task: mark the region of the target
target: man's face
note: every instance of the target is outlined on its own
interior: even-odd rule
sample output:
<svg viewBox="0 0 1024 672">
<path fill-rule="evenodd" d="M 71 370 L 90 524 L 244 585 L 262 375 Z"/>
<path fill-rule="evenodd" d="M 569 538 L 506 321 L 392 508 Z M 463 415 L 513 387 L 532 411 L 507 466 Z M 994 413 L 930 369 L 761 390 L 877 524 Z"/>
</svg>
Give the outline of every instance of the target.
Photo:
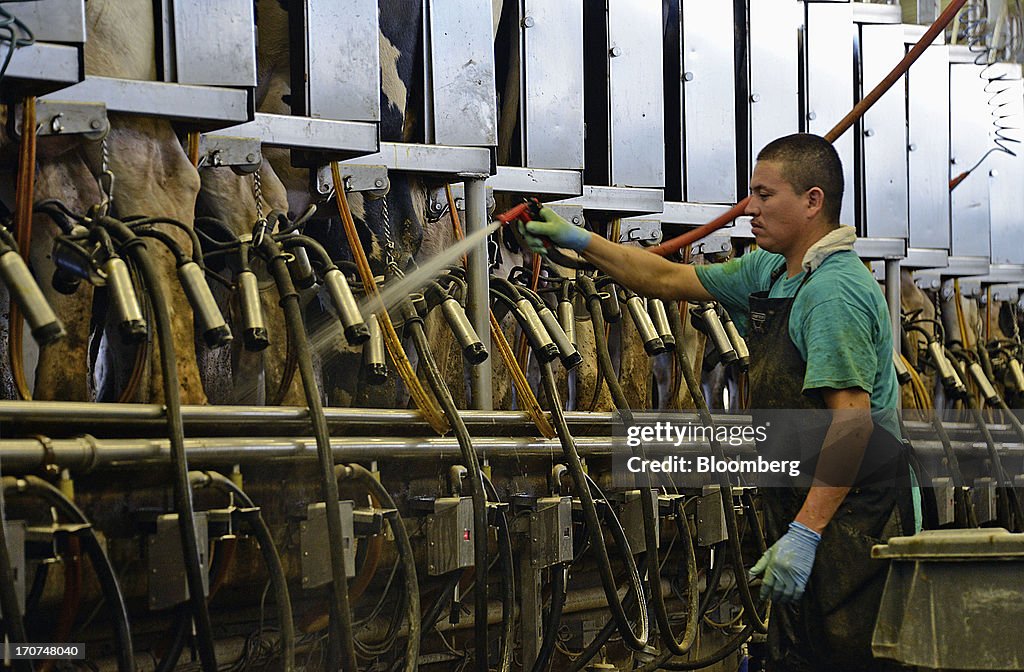
<svg viewBox="0 0 1024 672">
<path fill-rule="evenodd" d="M 782 164 L 774 161 L 757 161 L 750 180 L 750 200 L 745 209 L 745 214 L 752 216 L 752 231 L 758 246 L 767 251 L 785 255 L 799 240 L 805 232 L 808 213 L 808 203 L 807 194 L 798 194 L 782 176 Z"/>
</svg>

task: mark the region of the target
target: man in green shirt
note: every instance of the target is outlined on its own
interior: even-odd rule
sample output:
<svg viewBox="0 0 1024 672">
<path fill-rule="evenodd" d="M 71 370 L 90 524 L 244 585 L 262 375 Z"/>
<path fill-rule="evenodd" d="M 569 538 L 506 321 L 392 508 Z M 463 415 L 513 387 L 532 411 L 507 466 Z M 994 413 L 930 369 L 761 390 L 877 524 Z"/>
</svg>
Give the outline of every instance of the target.
<svg viewBox="0 0 1024 672">
<path fill-rule="evenodd" d="M 816 452 L 813 485 L 765 488 L 763 494 L 770 547 L 751 572 L 763 576 L 761 595 L 775 601 L 769 631 L 771 670 L 885 670 L 885 662 L 871 660 L 870 640 L 884 582 L 884 565 L 870 561 L 870 546 L 896 534 L 913 533 L 913 510 L 908 489 L 891 487 L 907 471 L 896 416 L 898 389 L 892 362 L 893 343 L 888 310 L 878 284 L 853 251 L 854 229 L 838 225 L 843 189 L 842 165 L 833 147 L 821 137 L 800 133 L 773 141 L 761 151 L 750 181 L 750 202 L 746 209 L 759 250 L 724 264 L 696 266 L 677 264 L 634 247 L 618 245 L 570 224 L 546 208 L 523 232 L 531 249 L 543 251 L 541 236 L 580 253 L 587 260 L 639 294 L 671 300 L 718 300 L 749 339 L 752 408 L 762 410 L 797 410 L 809 417 L 825 417 L 817 428 L 791 429 L 785 440 L 758 447 L 765 453 L 787 448 L 790 440 L 812 444 Z M 865 455 L 871 456 L 873 475 L 888 478 L 887 487 L 859 487 Z"/>
</svg>

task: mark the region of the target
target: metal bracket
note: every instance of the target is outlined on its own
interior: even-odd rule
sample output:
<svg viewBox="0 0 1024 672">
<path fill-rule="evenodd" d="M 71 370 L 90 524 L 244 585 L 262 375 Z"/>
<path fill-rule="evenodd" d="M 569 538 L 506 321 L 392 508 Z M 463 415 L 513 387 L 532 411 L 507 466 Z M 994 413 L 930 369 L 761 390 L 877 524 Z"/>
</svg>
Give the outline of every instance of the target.
<svg viewBox="0 0 1024 672">
<path fill-rule="evenodd" d="M 697 503 L 697 541 L 700 546 L 711 546 L 728 538 L 721 492 L 719 485 L 712 485 L 703 487 L 702 494 Z"/>
<path fill-rule="evenodd" d="M 647 552 L 641 494 L 641 490 L 624 491 L 619 517 L 632 553 L 635 554 Z M 653 503 L 653 509 L 657 539 L 660 534 L 659 500 L 655 495 Z"/>
<path fill-rule="evenodd" d="M 340 163 L 339 166 L 344 186 L 347 193 L 358 192 L 368 192 L 372 195 L 383 196 L 387 194 L 390 186 L 386 165 L 360 165 Z M 318 194 L 326 196 L 333 193 L 334 186 L 331 165 L 320 166 L 315 172 L 315 182 L 314 186 Z"/>
<path fill-rule="evenodd" d="M 82 135 L 91 140 L 98 140 L 104 137 L 110 129 L 105 103 L 85 102 L 75 102 L 55 100 L 37 99 L 36 104 L 37 136 Z M 18 104 L 13 117 L 15 134 L 20 137 L 22 130 L 22 105 Z"/>
<path fill-rule="evenodd" d="M 256 172 L 262 164 L 261 142 L 258 138 L 204 134 L 200 135 L 199 153 L 199 167 L 230 167 L 238 173 L 249 174 Z"/>
<path fill-rule="evenodd" d="M 15 590 L 21 610 L 24 612 L 26 596 L 25 576 L 27 568 L 26 563 L 26 536 L 27 522 L 20 520 L 9 520 L 5 521 L 7 537 L 7 549 L 9 554 Z"/>
<path fill-rule="evenodd" d="M 186 601 L 189 596 L 177 513 L 158 515 L 156 519 L 156 530 L 148 539 L 149 584 L 148 589 L 150 610 L 158 610 L 168 608 Z M 203 580 L 204 596 L 209 592 L 207 564 L 208 532 L 207 516 L 206 512 L 197 512 L 193 521 L 198 543 Z"/>
<path fill-rule="evenodd" d="M 332 579 L 329 538 L 326 514 L 326 503 L 317 502 L 307 506 L 306 512 L 307 518 L 300 523 L 300 538 L 302 583 L 303 589 L 312 589 L 331 583 Z M 343 500 L 338 502 L 341 518 L 342 536 L 346 565 L 346 576 L 351 579 L 355 574 L 355 563 L 353 501 Z"/>
<path fill-rule="evenodd" d="M 528 534 L 530 539 L 531 566 L 536 570 L 572 560 L 573 554 L 572 515 L 572 497 L 543 497 L 536 501 L 529 518 Z"/>
<path fill-rule="evenodd" d="M 446 497 L 433 499 L 427 498 L 410 501 L 410 506 L 415 510 L 426 513 L 426 526 L 428 574 L 434 576 L 474 565 L 472 498 L 468 497 Z"/>
<path fill-rule="evenodd" d="M 661 241 L 663 236 L 661 220 L 655 219 L 642 219 L 629 218 L 621 220 L 618 243 L 635 242 L 645 246 L 657 244 Z"/>
</svg>

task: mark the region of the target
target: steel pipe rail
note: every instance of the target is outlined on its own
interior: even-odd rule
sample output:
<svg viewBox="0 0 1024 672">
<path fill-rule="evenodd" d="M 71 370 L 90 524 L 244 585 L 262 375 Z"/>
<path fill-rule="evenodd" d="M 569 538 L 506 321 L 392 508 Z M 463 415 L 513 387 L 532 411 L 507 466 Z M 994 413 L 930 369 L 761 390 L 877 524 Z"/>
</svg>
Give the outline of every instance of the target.
<svg viewBox="0 0 1024 672">
<path fill-rule="evenodd" d="M 75 438 L 55 439 L 40 436 L 0 439 L 0 452 L 3 456 L 5 473 L 12 475 L 29 473 L 51 464 L 79 473 L 105 469 L 132 468 L 170 463 L 170 445 L 167 439 L 156 438 L 127 438 L 105 439 L 84 435 Z M 213 468 L 280 460 L 316 460 L 316 443 L 312 437 L 291 438 L 277 437 L 208 437 L 185 439 L 185 447 L 190 465 L 194 468 Z M 331 438 L 331 448 L 335 460 L 348 462 L 394 458 L 458 459 L 461 455 L 455 438 L 347 436 Z M 482 459 L 538 458 L 558 456 L 558 441 L 528 437 L 474 438 L 474 444 Z M 625 450 L 621 437 L 577 437 L 577 446 L 581 456 L 610 456 L 617 442 L 620 450 Z M 983 441 L 953 440 L 954 450 L 967 457 L 985 457 L 988 453 Z M 671 454 L 691 456 L 707 454 L 709 449 L 706 443 L 690 441 L 671 448 Z M 937 439 L 914 440 L 915 450 L 926 455 L 942 454 L 942 445 Z M 1024 444 L 1013 442 L 998 442 L 1000 453 L 1010 458 L 1024 457 Z M 726 457 L 750 456 L 756 454 L 752 442 L 726 447 Z M 651 458 L 670 452 L 654 446 L 646 449 Z"/>
</svg>

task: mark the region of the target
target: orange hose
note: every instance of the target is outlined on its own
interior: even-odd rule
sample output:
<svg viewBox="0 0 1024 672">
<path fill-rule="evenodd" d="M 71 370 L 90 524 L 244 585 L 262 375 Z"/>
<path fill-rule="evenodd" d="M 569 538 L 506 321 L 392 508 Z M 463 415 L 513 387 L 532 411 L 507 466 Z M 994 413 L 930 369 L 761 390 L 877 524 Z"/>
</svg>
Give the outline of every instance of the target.
<svg viewBox="0 0 1024 672">
<path fill-rule="evenodd" d="M 22 135 L 19 150 L 19 162 L 17 178 L 15 216 L 18 250 L 24 260 L 28 263 L 31 247 L 32 223 L 36 153 L 36 97 L 30 96 L 24 99 L 22 118 Z M 14 383 L 17 392 L 21 399 L 31 400 L 32 396 L 27 383 L 22 355 L 23 321 L 19 307 L 12 296 L 10 300 L 8 349 Z"/>
<path fill-rule="evenodd" d="M 953 19 L 966 0 L 953 0 L 901 61 L 871 92 L 855 105 L 853 109 L 823 137 L 832 143 L 844 133 L 908 71 L 911 66 L 924 52 Z M 683 247 L 707 236 L 742 214 L 751 197 L 747 196 L 728 211 L 708 223 L 658 245 L 647 249 L 651 252 L 664 256 L 674 253 Z M 950 185 L 950 189 L 954 188 L 959 182 Z"/>
</svg>

